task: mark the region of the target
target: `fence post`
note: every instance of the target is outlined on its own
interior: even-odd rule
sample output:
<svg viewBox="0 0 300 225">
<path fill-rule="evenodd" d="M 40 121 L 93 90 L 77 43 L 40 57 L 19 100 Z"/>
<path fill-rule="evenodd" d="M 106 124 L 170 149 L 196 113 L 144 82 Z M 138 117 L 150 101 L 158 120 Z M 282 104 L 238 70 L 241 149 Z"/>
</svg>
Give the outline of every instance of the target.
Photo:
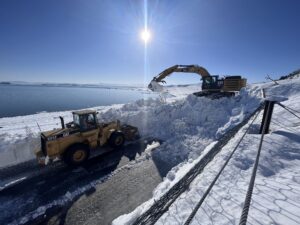
<svg viewBox="0 0 300 225">
<path fill-rule="evenodd" d="M 274 104 L 277 102 L 275 101 L 266 100 L 265 103 L 264 112 L 261 125 L 259 134 L 263 134 L 261 133 L 267 134 L 269 133 L 269 129 L 272 116 L 274 107 Z M 265 122 L 266 124 L 264 127 Z"/>
</svg>

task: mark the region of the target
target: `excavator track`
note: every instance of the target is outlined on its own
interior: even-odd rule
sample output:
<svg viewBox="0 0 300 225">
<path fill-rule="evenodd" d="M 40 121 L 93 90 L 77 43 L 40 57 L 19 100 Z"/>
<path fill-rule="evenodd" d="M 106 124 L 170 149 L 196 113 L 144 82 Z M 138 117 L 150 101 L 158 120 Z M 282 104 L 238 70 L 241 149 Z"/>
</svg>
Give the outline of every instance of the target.
<svg viewBox="0 0 300 225">
<path fill-rule="evenodd" d="M 196 96 L 199 97 L 206 97 L 212 99 L 217 99 L 225 97 L 231 97 L 235 96 L 235 93 L 233 92 L 206 92 L 201 91 L 199 92 L 192 93 Z"/>
</svg>

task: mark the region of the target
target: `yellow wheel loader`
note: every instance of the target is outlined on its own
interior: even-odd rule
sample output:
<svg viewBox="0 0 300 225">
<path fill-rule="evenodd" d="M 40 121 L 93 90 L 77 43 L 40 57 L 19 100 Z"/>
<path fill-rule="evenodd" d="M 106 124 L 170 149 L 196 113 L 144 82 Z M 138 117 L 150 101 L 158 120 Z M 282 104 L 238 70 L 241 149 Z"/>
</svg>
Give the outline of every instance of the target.
<svg viewBox="0 0 300 225">
<path fill-rule="evenodd" d="M 82 164 L 88 160 L 91 152 L 97 150 L 101 153 L 104 153 L 111 150 L 122 147 L 125 141 L 132 141 L 139 138 L 138 128 L 126 124 L 121 125 L 119 121 L 113 121 L 106 123 L 99 123 L 97 119 L 97 111 L 92 110 L 73 111 L 73 121 L 65 125 L 63 117 L 60 117 L 62 128 L 51 130 L 52 131 L 41 132 L 41 149 L 35 152 L 39 163 L 46 164 L 56 159 L 62 159 L 67 165 L 77 166 Z"/>
</svg>

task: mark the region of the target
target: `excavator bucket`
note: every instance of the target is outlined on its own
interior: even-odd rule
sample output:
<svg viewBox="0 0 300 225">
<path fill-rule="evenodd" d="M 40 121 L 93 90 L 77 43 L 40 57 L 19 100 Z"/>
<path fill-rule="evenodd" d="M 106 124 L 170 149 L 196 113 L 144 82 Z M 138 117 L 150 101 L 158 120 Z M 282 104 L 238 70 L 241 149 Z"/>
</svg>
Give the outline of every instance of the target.
<svg viewBox="0 0 300 225">
<path fill-rule="evenodd" d="M 149 89 L 154 92 L 162 92 L 163 90 L 163 86 L 159 84 L 159 83 L 154 80 L 152 80 L 148 86 Z"/>
</svg>

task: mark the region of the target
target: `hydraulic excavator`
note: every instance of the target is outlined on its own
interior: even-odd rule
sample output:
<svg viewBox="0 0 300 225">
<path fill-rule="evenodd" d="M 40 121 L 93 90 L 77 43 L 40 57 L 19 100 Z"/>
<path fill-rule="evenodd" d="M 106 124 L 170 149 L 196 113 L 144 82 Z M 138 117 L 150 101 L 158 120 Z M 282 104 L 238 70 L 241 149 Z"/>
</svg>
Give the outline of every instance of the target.
<svg viewBox="0 0 300 225">
<path fill-rule="evenodd" d="M 164 79 L 168 76 L 174 72 L 192 73 L 196 73 L 202 77 L 202 91 L 193 94 L 200 97 L 205 96 L 215 99 L 215 98 L 228 97 L 234 96 L 238 92 L 246 85 L 247 80 L 239 76 L 226 76 L 220 79 L 218 75 L 212 75 L 203 67 L 196 65 L 175 65 L 170 67 L 163 71 L 155 77 L 152 80 L 148 86 L 150 90 L 158 92 L 163 92 L 163 87 L 158 83 L 166 83 Z"/>
</svg>

